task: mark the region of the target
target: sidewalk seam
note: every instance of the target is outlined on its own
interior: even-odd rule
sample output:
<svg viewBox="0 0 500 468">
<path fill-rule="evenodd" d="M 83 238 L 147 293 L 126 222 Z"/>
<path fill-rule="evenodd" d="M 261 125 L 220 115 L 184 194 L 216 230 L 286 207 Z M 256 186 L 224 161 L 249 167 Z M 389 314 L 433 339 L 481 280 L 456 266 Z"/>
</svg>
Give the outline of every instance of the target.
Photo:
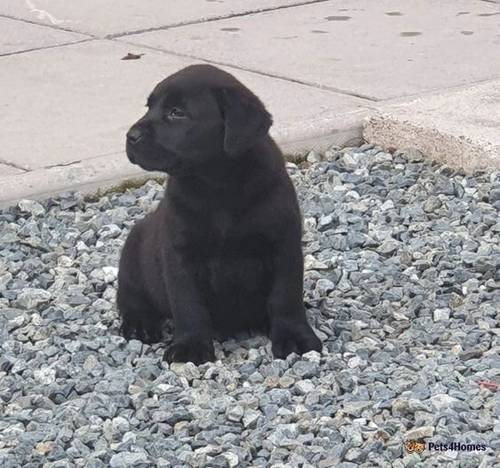
<svg viewBox="0 0 500 468">
<path fill-rule="evenodd" d="M 338 88 L 317 84 L 267 72 L 257 70 L 220 61 L 212 60 L 188 54 L 181 53 L 148 45 L 145 45 L 129 41 L 122 40 L 120 37 L 118 43 L 127 44 L 179 57 L 202 61 L 210 64 L 214 64 L 252 73 L 263 76 L 303 85 L 317 89 L 328 91 L 361 99 L 371 102 L 380 102 L 382 100 L 373 96 L 366 95 L 345 90 Z M 116 39 L 112 39 L 111 40 L 116 41 Z"/>
<path fill-rule="evenodd" d="M 67 28 L 50 24 L 38 22 L 28 19 L 13 16 L 5 14 L 0 14 L 0 18 L 11 19 L 9 20 L 17 21 L 33 25 L 41 26 L 42 27 L 46 27 L 54 30 L 67 32 L 87 36 L 90 38 L 96 38 L 96 36 L 88 33 L 84 33 Z"/>
<path fill-rule="evenodd" d="M 16 169 L 21 170 L 24 172 L 30 172 L 33 170 L 24 167 L 15 163 L 9 162 L 6 161 L 0 158 L 0 164 L 11 167 Z"/>
<path fill-rule="evenodd" d="M 43 166 L 43 169 L 47 169 L 61 167 L 65 167 L 80 163 L 82 163 L 82 162 L 81 158 L 80 160 L 76 160 L 64 163 L 58 163 L 46 166 Z"/>
<path fill-rule="evenodd" d="M 69 45 L 79 44 L 87 42 L 95 41 L 96 39 L 92 37 L 80 40 L 71 42 L 66 42 L 54 45 L 45 46 L 41 47 L 37 47 L 13 52 L 4 53 L 0 53 L 0 58 L 9 56 L 18 55 L 30 52 L 42 50 L 51 49 L 68 46 Z"/>
<path fill-rule="evenodd" d="M 291 5 L 283 5 L 271 7 L 265 7 L 258 9 L 238 13 L 234 13 L 211 18 L 200 19 L 161 26 L 152 27 L 138 30 L 111 34 L 105 36 L 106 39 L 113 39 L 157 31 L 180 27 L 206 23 L 247 16 L 258 14 L 266 12 L 292 8 L 328 2 L 332 0 L 314 0 L 312 1 L 305 1 Z"/>
<path fill-rule="evenodd" d="M 379 101 L 381 104 L 390 106 L 393 105 L 398 105 L 422 98 L 426 98 L 443 94 L 444 93 L 450 93 L 463 91 L 477 85 L 486 84 L 500 80 L 500 75 L 495 75 L 490 77 L 473 81 L 463 84 L 454 85 L 441 88 L 435 88 L 412 94 L 398 96 L 385 99 Z M 373 108 L 378 110 L 378 107 Z M 489 0 L 482 0 L 487 1 Z"/>
</svg>

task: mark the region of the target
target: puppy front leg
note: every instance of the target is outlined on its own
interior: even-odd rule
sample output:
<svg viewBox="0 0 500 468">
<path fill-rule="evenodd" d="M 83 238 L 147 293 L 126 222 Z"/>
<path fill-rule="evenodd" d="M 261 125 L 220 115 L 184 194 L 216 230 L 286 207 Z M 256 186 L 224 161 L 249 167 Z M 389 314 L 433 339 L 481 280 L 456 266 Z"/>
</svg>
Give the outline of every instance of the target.
<svg viewBox="0 0 500 468">
<path fill-rule="evenodd" d="M 201 297 L 200 291 L 195 283 L 196 264 L 187 264 L 178 252 L 172 252 L 167 263 L 166 273 L 167 289 L 174 322 L 174 338 L 173 343 L 165 352 L 164 359 L 170 362 L 186 362 L 190 361 L 197 365 L 207 361 L 215 361 L 211 318 L 208 310 Z"/>
<path fill-rule="evenodd" d="M 277 358 L 284 358 L 292 352 L 300 354 L 313 350 L 320 352 L 322 347 L 322 343 L 315 334 L 307 321 L 303 301 L 303 260 L 300 242 L 300 236 L 295 236 L 291 233 L 279 247 L 273 258 L 273 269 L 274 277 L 268 305 L 270 320 L 270 330 L 273 355 Z"/>
</svg>

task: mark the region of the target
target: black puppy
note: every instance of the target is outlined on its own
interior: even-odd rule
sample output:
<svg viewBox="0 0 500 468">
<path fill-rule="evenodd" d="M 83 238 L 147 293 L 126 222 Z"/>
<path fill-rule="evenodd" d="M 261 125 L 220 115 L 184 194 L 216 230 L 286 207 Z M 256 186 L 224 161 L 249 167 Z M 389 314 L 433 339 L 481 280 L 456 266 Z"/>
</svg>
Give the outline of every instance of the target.
<svg viewBox="0 0 500 468">
<path fill-rule="evenodd" d="M 148 99 L 148 111 L 127 133 L 127 155 L 131 162 L 147 170 L 165 171 L 170 175 L 165 196 L 155 211 L 136 224 L 130 233 L 123 249 L 119 271 L 118 305 L 122 318 L 122 333 L 127 338 L 134 336 L 145 342 L 160 341 L 163 319 L 172 316 L 174 321 L 174 340 L 164 355 L 166 360 L 199 363 L 214 359 L 213 338 L 224 338 L 242 331 L 264 331 L 271 335 L 273 355 L 281 359 L 293 352 L 301 353 L 321 349 L 321 343 L 307 322 L 303 302 L 303 265 L 300 212 L 294 188 L 287 174 L 281 152 L 268 134 L 272 119 L 259 99 L 230 74 L 209 65 L 194 65 L 181 70 L 158 84 Z"/>
</svg>

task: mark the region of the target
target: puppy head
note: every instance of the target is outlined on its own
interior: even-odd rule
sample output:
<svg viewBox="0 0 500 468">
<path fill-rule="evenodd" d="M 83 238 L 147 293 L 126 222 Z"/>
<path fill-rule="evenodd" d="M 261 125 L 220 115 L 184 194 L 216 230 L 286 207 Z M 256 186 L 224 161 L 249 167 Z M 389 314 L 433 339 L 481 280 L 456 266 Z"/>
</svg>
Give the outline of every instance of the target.
<svg viewBox="0 0 500 468">
<path fill-rule="evenodd" d="M 210 65 L 194 65 L 183 69 L 159 83 L 148 98 L 146 114 L 131 127 L 127 134 L 126 150 L 129 160 L 147 170 L 157 170 L 167 172 L 173 175 L 195 173 L 208 163 L 213 163 L 222 158 L 235 158 L 245 153 L 266 135 L 272 123 L 271 117 L 260 100 L 247 88 L 230 74 Z"/>
</svg>

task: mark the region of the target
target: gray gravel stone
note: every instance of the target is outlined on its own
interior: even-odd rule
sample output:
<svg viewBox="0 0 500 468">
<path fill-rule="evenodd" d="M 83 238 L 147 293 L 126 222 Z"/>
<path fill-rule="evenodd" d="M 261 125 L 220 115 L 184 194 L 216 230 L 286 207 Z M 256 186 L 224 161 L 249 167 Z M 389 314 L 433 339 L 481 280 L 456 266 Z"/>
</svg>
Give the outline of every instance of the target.
<svg viewBox="0 0 500 468">
<path fill-rule="evenodd" d="M 319 366 L 317 362 L 301 361 L 297 361 L 292 367 L 292 372 L 299 377 L 303 379 L 313 377 L 317 375 L 319 370 Z"/>
<path fill-rule="evenodd" d="M 450 309 L 446 309 L 442 308 L 444 309 L 435 309 L 433 313 L 434 322 L 435 321 L 445 321 L 449 319 L 450 317 Z"/>
<path fill-rule="evenodd" d="M 405 433 L 405 438 L 411 440 L 413 440 L 417 439 L 417 440 L 429 437 L 432 437 L 435 431 L 435 428 L 431 426 L 425 426 L 416 428 L 410 430 Z"/>
<path fill-rule="evenodd" d="M 45 210 L 43 206 L 39 203 L 33 200 L 21 200 L 18 204 L 19 209 L 23 212 L 29 213 L 33 216 L 39 216 L 45 213 Z"/>
<path fill-rule="evenodd" d="M 51 293 L 42 289 L 32 288 L 26 288 L 17 295 L 16 305 L 22 308 L 30 310 L 35 308 L 41 304 L 46 303 L 51 299 Z"/>
<path fill-rule="evenodd" d="M 148 457 L 143 453 L 125 452 L 121 452 L 112 456 L 109 463 L 110 463 L 111 468 L 138 467 L 136 466 L 150 466 L 148 462 Z"/>
</svg>

